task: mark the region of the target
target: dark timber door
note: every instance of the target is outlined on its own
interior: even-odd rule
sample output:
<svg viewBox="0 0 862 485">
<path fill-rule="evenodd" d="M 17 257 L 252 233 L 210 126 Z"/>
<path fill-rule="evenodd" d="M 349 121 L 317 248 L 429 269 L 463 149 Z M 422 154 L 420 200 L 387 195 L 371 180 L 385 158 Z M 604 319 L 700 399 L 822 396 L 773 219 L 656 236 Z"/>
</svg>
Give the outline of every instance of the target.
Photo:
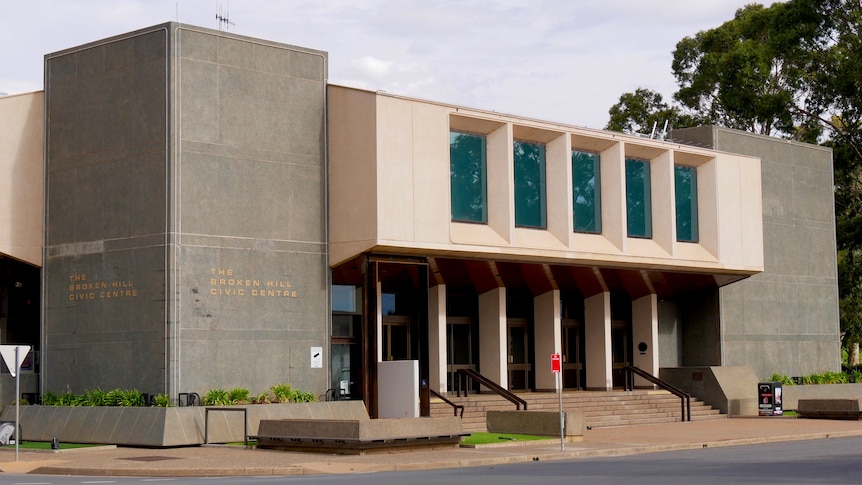
<svg viewBox="0 0 862 485">
<path fill-rule="evenodd" d="M 532 368 L 530 362 L 530 348 L 529 327 L 527 319 L 513 319 L 508 319 L 508 369 L 509 389 L 514 390 L 528 390 L 530 385 Z"/>
</svg>

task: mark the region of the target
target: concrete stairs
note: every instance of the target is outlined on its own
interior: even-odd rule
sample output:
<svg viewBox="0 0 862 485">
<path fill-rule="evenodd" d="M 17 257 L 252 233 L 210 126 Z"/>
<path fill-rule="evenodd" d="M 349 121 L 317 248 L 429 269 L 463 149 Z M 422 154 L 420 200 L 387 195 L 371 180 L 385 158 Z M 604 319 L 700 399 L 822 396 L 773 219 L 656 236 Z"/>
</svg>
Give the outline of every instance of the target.
<svg viewBox="0 0 862 485">
<path fill-rule="evenodd" d="M 680 399 L 666 391 L 660 390 L 652 390 L 614 391 L 607 392 L 569 391 L 563 393 L 563 410 L 583 412 L 587 427 L 625 426 L 680 421 Z M 480 432 L 486 430 L 485 417 L 487 410 L 516 410 L 515 405 L 502 397 L 491 393 L 472 393 L 467 397 L 459 397 L 453 392 L 446 396 L 449 400 L 465 406 L 462 422 L 463 429 L 468 432 Z M 527 400 L 529 411 L 559 411 L 559 397 L 556 393 L 535 392 L 517 393 L 521 398 Z M 692 397 L 691 402 L 692 421 L 700 421 L 726 418 L 719 411 Z M 431 416 L 452 416 L 453 408 L 441 400 L 431 396 Z"/>
</svg>

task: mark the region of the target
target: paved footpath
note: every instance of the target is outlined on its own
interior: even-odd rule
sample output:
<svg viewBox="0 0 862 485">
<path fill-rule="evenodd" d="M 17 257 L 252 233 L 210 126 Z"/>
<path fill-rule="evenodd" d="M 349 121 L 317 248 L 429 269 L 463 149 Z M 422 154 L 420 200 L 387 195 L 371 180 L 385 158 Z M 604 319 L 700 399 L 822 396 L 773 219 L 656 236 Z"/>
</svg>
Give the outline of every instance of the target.
<svg viewBox="0 0 862 485">
<path fill-rule="evenodd" d="M 554 460 L 623 455 L 722 446 L 757 444 L 785 441 L 820 439 L 850 436 L 862 436 L 862 421 L 817 420 L 776 417 L 747 417 L 712 421 L 589 429 L 583 441 L 565 444 L 565 450 L 561 450 L 559 439 L 528 443 L 506 443 L 475 448 L 453 448 L 364 455 L 337 455 L 249 449 L 239 446 L 210 446 L 158 449 L 111 447 L 98 447 L 55 452 L 20 450 L 17 463 L 13 449 L 0 449 L 0 471 L 7 473 L 29 473 L 106 476 L 250 476 L 349 473 L 485 466 L 539 460 Z"/>
</svg>

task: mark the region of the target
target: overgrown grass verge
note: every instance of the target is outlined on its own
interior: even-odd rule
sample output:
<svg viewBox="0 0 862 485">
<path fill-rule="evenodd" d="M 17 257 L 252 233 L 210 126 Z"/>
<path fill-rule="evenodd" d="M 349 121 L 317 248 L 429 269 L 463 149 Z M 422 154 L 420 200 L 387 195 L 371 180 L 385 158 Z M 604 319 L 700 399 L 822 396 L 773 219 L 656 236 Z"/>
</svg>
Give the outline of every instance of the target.
<svg viewBox="0 0 862 485">
<path fill-rule="evenodd" d="M 553 438 L 545 436 L 540 436 L 516 434 L 490 433 L 482 432 L 478 432 L 463 438 L 461 442 L 463 444 L 472 445 L 493 444 L 504 443 L 508 441 L 531 441 L 553 439 Z"/>
</svg>

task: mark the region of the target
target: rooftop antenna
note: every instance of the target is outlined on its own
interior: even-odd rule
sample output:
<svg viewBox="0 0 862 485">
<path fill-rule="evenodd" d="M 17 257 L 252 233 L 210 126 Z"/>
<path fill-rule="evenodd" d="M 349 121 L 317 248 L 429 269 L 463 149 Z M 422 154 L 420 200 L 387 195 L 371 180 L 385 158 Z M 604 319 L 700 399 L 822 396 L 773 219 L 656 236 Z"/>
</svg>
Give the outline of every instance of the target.
<svg viewBox="0 0 862 485">
<path fill-rule="evenodd" d="M 229 0 L 223 15 L 221 4 L 217 2 L 217 11 L 216 18 L 218 22 L 219 28 L 221 32 L 223 24 L 225 29 L 225 30 L 229 30 L 230 26 L 235 25 L 234 23 L 229 20 Z"/>
</svg>

